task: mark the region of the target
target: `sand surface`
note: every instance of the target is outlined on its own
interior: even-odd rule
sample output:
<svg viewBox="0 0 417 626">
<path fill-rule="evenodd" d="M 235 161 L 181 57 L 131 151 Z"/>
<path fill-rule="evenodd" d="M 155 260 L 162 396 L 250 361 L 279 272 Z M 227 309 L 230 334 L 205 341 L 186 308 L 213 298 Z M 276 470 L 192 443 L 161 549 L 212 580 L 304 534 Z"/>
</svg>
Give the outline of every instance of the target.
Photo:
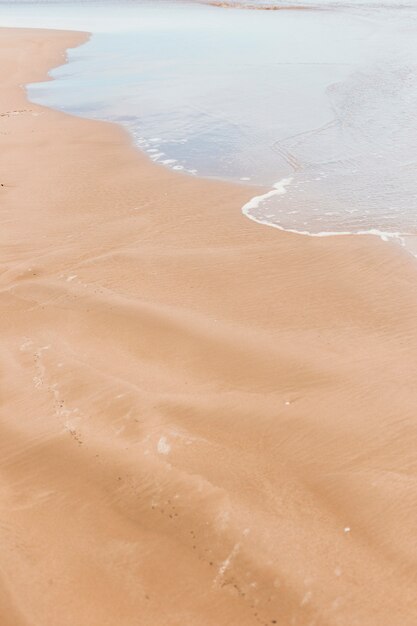
<svg viewBox="0 0 417 626">
<path fill-rule="evenodd" d="M 22 84 L 44 78 L 49 68 L 63 62 L 65 49 L 81 42 L 87 36 L 62 32 L 0 30 L 0 142 L 1 272 L 0 603 L 1 626 L 413 626 L 417 625 L 417 381 L 417 261 L 395 246 L 371 237 L 309 238 L 287 234 L 250 222 L 239 211 L 252 193 L 248 188 L 199 180 L 162 169 L 136 151 L 123 130 L 110 124 L 79 119 L 27 103 Z"/>
</svg>

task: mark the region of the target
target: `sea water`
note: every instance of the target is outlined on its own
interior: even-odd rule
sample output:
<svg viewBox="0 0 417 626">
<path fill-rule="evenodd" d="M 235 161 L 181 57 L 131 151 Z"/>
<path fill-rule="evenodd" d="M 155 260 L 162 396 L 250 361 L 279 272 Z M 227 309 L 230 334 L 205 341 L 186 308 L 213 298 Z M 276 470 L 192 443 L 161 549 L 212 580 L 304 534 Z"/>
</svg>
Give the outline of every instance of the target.
<svg viewBox="0 0 417 626">
<path fill-rule="evenodd" d="M 0 25 L 56 27 L 92 31 L 92 37 L 87 44 L 69 51 L 69 63 L 50 72 L 55 80 L 28 86 L 29 99 L 76 115 L 117 122 L 127 128 L 137 146 L 157 162 L 192 175 L 220 178 L 265 187 L 265 191 L 243 207 L 250 218 L 285 229 L 314 234 L 373 231 L 417 233 L 417 2 L 361 0 L 282 1 L 234 0 L 222 2 L 175 2 L 166 0 L 118 2 L 56 2 L 49 3 L 0 3 Z"/>
</svg>

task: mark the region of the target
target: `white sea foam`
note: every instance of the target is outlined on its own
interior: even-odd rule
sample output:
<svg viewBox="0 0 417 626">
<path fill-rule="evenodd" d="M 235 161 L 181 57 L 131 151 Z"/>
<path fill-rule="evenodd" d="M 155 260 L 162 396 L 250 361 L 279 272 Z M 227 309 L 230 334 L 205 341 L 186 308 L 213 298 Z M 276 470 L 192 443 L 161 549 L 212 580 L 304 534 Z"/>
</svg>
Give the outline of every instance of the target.
<svg viewBox="0 0 417 626">
<path fill-rule="evenodd" d="M 246 203 L 242 209 L 245 215 L 249 211 L 256 208 L 266 200 L 272 197 L 285 194 L 286 192 L 286 187 L 292 182 L 292 178 L 285 178 L 275 183 L 272 190 L 264 194 L 257 196 L 253 197 L 248 203 Z M 247 216 L 251 217 L 250 215 Z"/>
<path fill-rule="evenodd" d="M 367 235 L 376 236 L 385 242 L 394 241 L 398 243 L 414 256 L 417 257 L 417 253 L 409 249 L 406 244 L 406 238 L 414 236 L 398 232 L 387 232 L 376 229 L 368 229 L 353 231 L 328 231 L 312 232 L 308 230 L 302 230 L 286 228 L 267 219 L 254 216 L 251 211 L 258 208 L 264 202 L 274 196 L 284 195 L 287 191 L 287 187 L 291 184 L 293 178 L 285 178 L 275 183 L 271 191 L 265 193 L 254 197 L 250 200 L 242 207 L 242 211 L 245 216 L 257 223 L 272 227 L 282 231 L 306 236 L 315 237 L 345 236 L 358 235 Z"/>
</svg>

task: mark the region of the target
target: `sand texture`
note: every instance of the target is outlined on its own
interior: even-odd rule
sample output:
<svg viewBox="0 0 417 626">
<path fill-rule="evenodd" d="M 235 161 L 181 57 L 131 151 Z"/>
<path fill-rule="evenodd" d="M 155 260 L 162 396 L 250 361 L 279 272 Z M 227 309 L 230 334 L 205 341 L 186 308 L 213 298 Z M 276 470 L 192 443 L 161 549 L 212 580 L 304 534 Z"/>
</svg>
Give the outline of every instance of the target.
<svg viewBox="0 0 417 626">
<path fill-rule="evenodd" d="M 63 62 L 65 49 L 83 41 L 87 35 L 48 31 L 0 30 L 0 206 L 1 210 L 0 407 L 0 626 L 415 626 L 417 622 L 417 272 L 416 261 L 395 245 L 370 237 L 310 238 L 288 234 L 250 222 L 239 209 L 258 190 L 192 178 L 161 168 L 137 152 L 121 127 L 80 119 L 27 103 L 21 84 L 44 79 L 49 68 Z"/>
</svg>

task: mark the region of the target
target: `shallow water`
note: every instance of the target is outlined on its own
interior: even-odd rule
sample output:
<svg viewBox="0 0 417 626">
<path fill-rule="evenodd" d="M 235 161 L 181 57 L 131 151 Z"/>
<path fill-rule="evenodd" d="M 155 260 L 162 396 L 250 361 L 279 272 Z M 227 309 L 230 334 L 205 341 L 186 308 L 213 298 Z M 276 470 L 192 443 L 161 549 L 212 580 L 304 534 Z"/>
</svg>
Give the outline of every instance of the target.
<svg viewBox="0 0 417 626">
<path fill-rule="evenodd" d="M 278 182 L 278 188 L 244 209 L 251 218 L 285 228 L 311 233 L 377 230 L 386 232 L 417 233 L 417 161 L 416 157 L 417 133 L 417 5 L 409 3 L 321 1 L 308 3 L 308 10 L 234 10 L 198 3 L 160 2 L 100 3 L 58 3 L 0 4 L 0 23 L 6 25 L 45 26 L 91 30 L 94 35 L 87 44 L 69 52 L 69 64 L 52 71 L 55 81 L 29 86 L 31 100 L 79 115 L 119 122 L 128 128 L 138 146 L 154 160 L 195 174 L 265 185 L 267 193 Z M 306 2 L 269 2 L 236 0 L 227 4 L 278 7 L 306 7 Z"/>
</svg>

